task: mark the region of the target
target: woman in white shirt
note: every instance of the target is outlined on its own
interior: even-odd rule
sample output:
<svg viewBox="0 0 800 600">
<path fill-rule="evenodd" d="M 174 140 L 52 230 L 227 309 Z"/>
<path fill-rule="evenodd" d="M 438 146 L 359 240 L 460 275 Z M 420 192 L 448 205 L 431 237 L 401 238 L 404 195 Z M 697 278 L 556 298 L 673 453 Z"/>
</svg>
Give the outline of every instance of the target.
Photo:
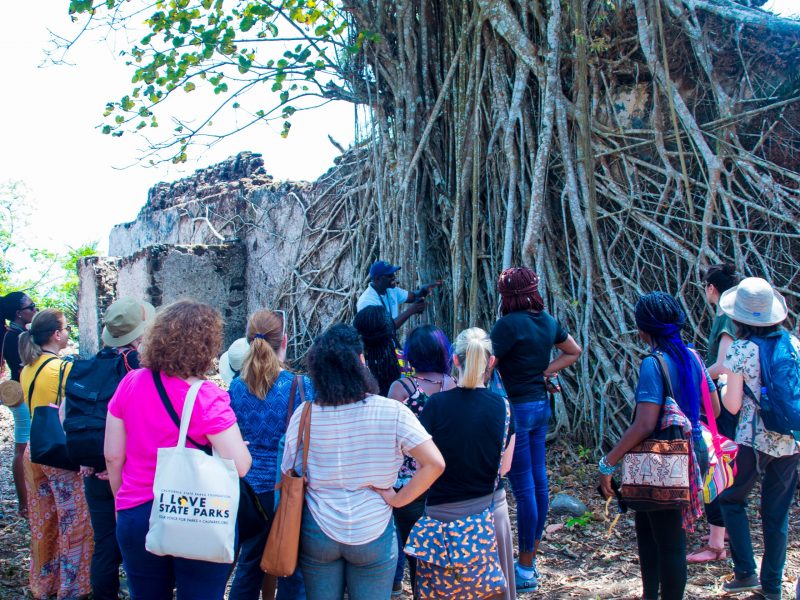
<svg viewBox="0 0 800 600">
<path fill-rule="evenodd" d="M 308 600 L 328 600 L 341 599 L 347 586 L 350 600 L 389 600 L 398 553 L 391 508 L 403 507 L 426 491 L 444 470 L 444 460 L 428 434 L 407 407 L 393 400 L 375 395 L 376 383 L 364 364 L 361 340 L 353 327 L 339 323 L 317 338 L 308 355 L 307 364 L 316 393 L 311 412 L 311 431 L 306 475 L 308 483 L 300 543 L 300 564 L 305 581 Z M 301 410 L 297 410 L 291 419 L 287 432 L 282 470 L 299 469 L 303 452 L 295 452 Z M 396 493 L 392 488 L 405 453 L 417 461 L 417 471 L 409 483 Z"/>
</svg>

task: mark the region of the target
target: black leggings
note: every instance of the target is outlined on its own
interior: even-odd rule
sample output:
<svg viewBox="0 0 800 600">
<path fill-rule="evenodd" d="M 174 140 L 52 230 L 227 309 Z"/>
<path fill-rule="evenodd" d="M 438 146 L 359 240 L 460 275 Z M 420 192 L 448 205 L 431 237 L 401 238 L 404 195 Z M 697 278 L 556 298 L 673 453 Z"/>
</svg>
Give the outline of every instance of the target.
<svg viewBox="0 0 800 600">
<path fill-rule="evenodd" d="M 647 600 L 658 600 L 660 587 L 662 600 L 679 600 L 683 598 L 687 577 L 686 548 L 686 538 L 682 523 L 682 514 L 680 509 L 648 512 L 636 512 L 635 521 L 641 572 L 643 584 L 643 598 Z"/>
</svg>

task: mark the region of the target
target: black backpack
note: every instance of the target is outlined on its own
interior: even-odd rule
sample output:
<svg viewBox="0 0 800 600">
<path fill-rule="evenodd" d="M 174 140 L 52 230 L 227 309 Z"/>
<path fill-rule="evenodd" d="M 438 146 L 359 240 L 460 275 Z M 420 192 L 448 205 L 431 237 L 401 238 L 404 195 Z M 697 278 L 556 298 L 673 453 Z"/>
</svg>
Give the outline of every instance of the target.
<svg viewBox="0 0 800 600">
<path fill-rule="evenodd" d="M 104 457 L 104 437 L 108 404 L 123 377 L 130 371 L 139 366 L 138 353 L 133 349 L 120 354 L 114 348 L 104 348 L 93 358 L 74 362 L 65 385 L 65 416 L 63 425 L 66 436 L 66 446 L 70 459 L 80 465 L 92 467 L 98 472 L 106 469 Z"/>
</svg>

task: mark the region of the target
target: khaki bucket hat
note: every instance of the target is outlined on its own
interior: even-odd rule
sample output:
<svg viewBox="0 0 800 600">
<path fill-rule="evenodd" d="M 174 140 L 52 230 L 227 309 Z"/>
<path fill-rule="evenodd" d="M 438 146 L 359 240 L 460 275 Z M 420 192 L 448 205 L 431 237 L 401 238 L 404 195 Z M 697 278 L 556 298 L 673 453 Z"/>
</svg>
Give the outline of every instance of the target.
<svg viewBox="0 0 800 600">
<path fill-rule="evenodd" d="M 742 280 L 738 285 L 724 292 L 720 297 L 719 306 L 720 310 L 736 321 L 747 325 L 764 327 L 773 325 L 783 322 L 789 314 L 785 300 L 781 294 L 774 290 L 768 282 L 761 278 L 751 277 Z"/>
<path fill-rule="evenodd" d="M 155 309 L 150 303 L 132 298 L 120 298 L 109 306 L 103 316 L 104 327 L 101 336 L 102 341 L 106 346 L 113 347 L 125 346 L 142 336 L 147 326 L 152 320 L 155 314 Z"/>
</svg>

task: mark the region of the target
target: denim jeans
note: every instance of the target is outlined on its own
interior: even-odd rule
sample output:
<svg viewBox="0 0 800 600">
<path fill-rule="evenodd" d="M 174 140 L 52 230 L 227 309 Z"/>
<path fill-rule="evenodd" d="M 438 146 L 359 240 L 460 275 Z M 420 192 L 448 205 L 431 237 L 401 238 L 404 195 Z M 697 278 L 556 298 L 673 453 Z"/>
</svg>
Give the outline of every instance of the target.
<svg viewBox="0 0 800 600">
<path fill-rule="evenodd" d="M 427 495 L 426 493 L 404 507 L 394 509 L 393 512 L 398 540 L 398 550 L 401 555 L 406 557 L 404 564 L 407 562 L 409 566 L 410 581 L 413 589 L 415 584 L 416 570 L 416 559 L 405 555 L 403 549 L 411 531 L 414 525 L 424 512 Z M 400 571 L 400 575 L 399 580 L 396 572 L 394 581 L 402 581 L 402 571 Z M 400 564 L 400 557 L 398 557 L 398 564 Z"/>
<path fill-rule="evenodd" d="M 266 528 L 261 533 L 241 542 L 234 576 L 228 600 L 259 600 L 265 573 L 259 567 L 274 515 L 274 492 L 265 492 L 257 494 L 260 503 L 268 519 Z M 299 569 L 292 576 L 278 579 L 277 600 L 305 600 L 305 592 L 302 576 Z"/>
<path fill-rule="evenodd" d="M 305 582 L 308 600 L 342 600 L 346 584 L 350 600 L 389 600 L 397 561 L 397 545 L 394 521 L 390 520 L 384 531 L 377 539 L 362 545 L 350 545 L 337 542 L 325 535 L 307 508 L 303 514 L 300 542 L 300 564 Z"/>
<path fill-rule="evenodd" d="M 93 597 L 96 600 L 117 600 L 120 582 L 119 577 L 119 568 L 122 562 L 122 557 L 116 536 L 116 515 L 114 498 L 108 481 L 99 479 L 93 475 L 84 479 L 84 489 L 93 530 L 94 546 L 90 571 L 90 578 Z"/>
<path fill-rule="evenodd" d="M 131 600 L 173 600 L 173 589 L 177 588 L 177 600 L 223 600 L 226 584 L 232 565 L 151 554 L 145 548 L 145 540 L 149 525 L 152 501 L 132 508 L 121 510 L 117 513 L 117 521 L 116 532 L 123 559 L 123 564 L 128 578 Z"/>
<path fill-rule="evenodd" d="M 749 495 L 757 480 L 761 479 L 761 512 L 764 542 L 764 554 L 762 559 L 760 578 L 763 591 L 770 593 L 780 592 L 786 555 L 789 511 L 798 480 L 797 468 L 800 461 L 800 454 L 780 457 L 775 457 L 756 451 L 751 446 L 740 445 L 736 460 L 737 470 L 733 485 L 719 496 L 720 506 L 728 533 L 736 578 L 746 578 L 756 573 L 749 523 L 746 511 Z"/>
<path fill-rule="evenodd" d="M 551 410 L 545 394 L 539 401 L 513 404 L 516 438 L 512 464 L 508 476 L 516 502 L 519 552 L 532 552 L 536 541 L 541 539 L 548 511 L 548 483 L 545 456 L 545 442 Z"/>
<path fill-rule="evenodd" d="M 635 526 L 643 589 L 643 599 L 648 600 L 681 600 L 684 596 L 684 591 L 687 579 L 686 546 L 686 538 L 682 523 L 682 511 L 677 509 L 635 513 Z"/>
</svg>

